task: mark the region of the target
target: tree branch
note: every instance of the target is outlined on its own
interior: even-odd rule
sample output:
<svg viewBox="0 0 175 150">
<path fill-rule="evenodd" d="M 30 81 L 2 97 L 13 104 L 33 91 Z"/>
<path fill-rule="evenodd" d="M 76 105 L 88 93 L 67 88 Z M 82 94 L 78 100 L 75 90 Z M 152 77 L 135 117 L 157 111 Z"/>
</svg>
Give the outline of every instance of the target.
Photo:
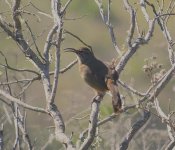
<svg viewBox="0 0 175 150">
<path fill-rule="evenodd" d="M 115 69 L 116 69 L 116 71 L 120 74 L 123 69 L 132 56 L 133 56 L 141 44 L 142 45 L 147 44 L 151 38 L 153 34 L 154 30 L 155 22 L 156 19 L 152 19 L 154 20 L 150 20 L 149 23 L 149 28 L 145 37 L 144 38 L 140 37 L 136 39 L 134 43 L 133 43 L 131 47 L 129 47 L 128 51 L 122 56 L 120 60 Z"/>
<path fill-rule="evenodd" d="M 65 5 L 62 9 L 61 14 L 64 15 L 66 11 L 66 10 L 72 1 L 73 0 L 68 0 Z"/>
<path fill-rule="evenodd" d="M 4 146 L 3 138 L 4 140 L 3 131 L 3 124 L 1 124 L 0 133 L 0 150 L 3 150 L 3 144 Z"/>
<path fill-rule="evenodd" d="M 63 74 L 64 73 L 71 68 L 76 64 L 77 64 L 78 60 L 79 59 L 76 59 L 73 61 L 65 67 L 60 70 L 59 73 Z"/>
<path fill-rule="evenodd" d="M 126 8 L 130 15 L 130 25 L 131 23 L 130 28 L 128 32 L 128 36 L 127 41 L 129 47 L 133 46 L 132 45 L 131 41 L 132 41 L 135 29 L 136 23 L 136 13 L 132 6 L 129 4 L 128 0 L 124 0 L 124 4 Z"/>
<path fill-rule="evenodd" d="M 149 100 L 153 102 L 155 98 L 159 95 L 163 88 L 165 87 L 172 77 L 175 71 L 175 64 L 168 70 L 170 71 L 167 71 L 166 75 L 164 77 L 157 86 L 152 94 L 150 95 Z"/>
<path fill-rule="evenodd" d="M 89 121 L 88 134 L 87 138 L 86 138 L 80 147 L 80 149 L 78 150 L 87 150 L 91 145 L 94 139 L 96 134 L 96 130 L 98 119 L 99 108 L 100 102 L 102 99 L 102 97 L 101 96 L 97 96 L 93 98 L 93 100 L 91 108 L 90 120 Z"/>
<path fill-rule="evenodd" d="M 23 102 L 16 98 L 12 96 L 6 92 L 2 90 L 0 90 L 0 96 L 2 96 L 6 98 L 12 102 L 16 103 L 21 106 L 27 109 L 34 111 L 48 114 L 48 113 L 45 109 L 37 107 L 32 106 Z"/>
<path fill-rule="evenodd" d="M 110 10 L 111 0 L 108 0 L 108 7 L 107 18 L 105 15 L 103 8 L 102 0 L 95 0 L 95 2 L 97 5 L 99 9 L 100 14 L 103 21 L 107 27 L 109 31 L 113 45 L 115 49 L 119 55 L 120 57 L 121 55 L 121 51 L 118 46 L 114 32 L 113 27 L 110 21 Z"/>
<path fill-rule="evenodd" d="M 84 42 L 81 38 L 71 32 L 69 32 L 69 31 L 64 29 L 64 33 L 68 34 L 80 41 L 80 42 L 92 50 L 92 47 Z"/>
<path fill-rule="evenodd" d="M 49 62 L 49 51 L 52 45 L 52 39 L 58 28 L 57 24 L 54 24 L 51 30 L 50 29 L 48 36 L 47 34 L 47 38 L 44 48 L 44 55 L 45 59 L 47 62 L 48 64 Z"/>
<path fill-rule="evenodd" d="M 126 150 L 128 147 L 130 142 L 136 133 L 138 133 L 138 132 L 146 123 L 149 119 L 151 115 L 150 112 L 145 110 L 144 113 L 143 118 L 140 119 L 134 123 L 128 132 L 123 140 L 120 145 L 120 150 Z"/>
<path fill-rule="evenodd" d="M 142 97 L 145 96 L 145 93 L 142 93 L 130 86 L 123 82 L 124 81 L 118 80 L 117 82 L 122 86 L 129 91 L 134 94 Z"/>
</svg>

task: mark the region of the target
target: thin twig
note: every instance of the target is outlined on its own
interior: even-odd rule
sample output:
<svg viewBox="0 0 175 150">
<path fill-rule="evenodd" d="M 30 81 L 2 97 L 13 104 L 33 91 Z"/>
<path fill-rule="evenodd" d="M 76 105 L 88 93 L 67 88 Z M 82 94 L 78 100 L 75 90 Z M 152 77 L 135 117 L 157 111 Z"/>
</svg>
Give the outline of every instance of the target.
<svg viewBox="0 0 175 150">
<path fill-rule="evenodd" d="M 84 42 L 81 38 L 69 31 L 64 29 L 64 33 L 66 33 L 72 36 L 78 40 L 83 44 L 92 50 L 92 47 Z"/>
<path fill-rule="evenodd" d="M 68 70 L 72 68 L 78 61 L 76 58 L 74 61 L 73 61 L 65 67 L 60 70 L 59 73 L 63 74 L 64 73 Z"/>
<path fill-rule="evenodd" d="M 100 14 L 103 21 L 107 27 L 109 31 L 112 42 L 115 49 L 119 55 L 120 57 L 121 55 L 121 50 L 119 48 L 116 38 L 116 36 L 115 36 L 113 27 L 110 21 L 110 10 L 111 0 L 108 0 L 108 7 L 107 18 L 104 12 L 102 1 L 103 0 L 95 0 L 95 2 L 97 5 L 99 9 Z"/>
<path fill-rule="evenodd" d="M 145 93 L 137 92 L 139 91 L 135 89 L 127 84 L 120 80 L 118 80 L 118 83 L 126 89 L 136 95 L 141 96 L 145 96 Z"/>
<path fill-rule="evenodd" d="M 41 52 L 40 52 L 38 47 L 36 43 L 36 39 L 33 33 L 31 28 L 30 27 L 30 26 L 27 21 L 24 21 L 26 25 L 26 26 L 28 29 L 30 33 L 32 40 L 37 51 L 37 52 L 42 60 L 45 61 L 45 60 L 42 55 Z"/>
<path fill-rule="evenodd" d="M 62 9 L 61 13 L 63 14 L 61 15 L 64 15 L 68 7 L 72 1 L 73 0 L 68 0 L 65 5 Z"/>
</svg>

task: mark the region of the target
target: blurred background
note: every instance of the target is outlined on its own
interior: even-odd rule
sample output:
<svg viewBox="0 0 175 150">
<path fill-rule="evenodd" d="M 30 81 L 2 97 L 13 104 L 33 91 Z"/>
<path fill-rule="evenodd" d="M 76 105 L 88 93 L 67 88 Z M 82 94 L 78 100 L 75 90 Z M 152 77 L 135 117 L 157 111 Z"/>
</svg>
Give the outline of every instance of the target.
<svg viewBox="0 0 175 150">
<path fill-rule="evenodd" d="M 105 62 L 109 62 L 113 59 L 120 60 L 120 58 L 113 47 L 108 30 L 102 20 L 96 3 L 92 0 L 74 0 L 66 11 L 66 15 L 64 19 L 64 28 L 78 36 L 89 45 L 91 45 L 96 56 Z M 84 83 L 79 74 L 77 64 L 74 67 L 59 76 L 59 85 L 57 93 L 56 104 L 62 113 L 66 126 L 66 131 L 70 136 L 73 132 L 73 140 L 76 141 L 79 135 L 88 125 L 88 120 L 92 98 L 94 94 L 93 90 Z M 167 43 L 157 24 L 155 30 L 153 37 L 147 45 L 141 46 L 128 63 L 120 76 L 121 80 L 137 89 L 141 92 L 145 92 L 152 83 L 150 77 L 144 72 L 143 67 L 146 63 L 155 62 L 162 65 L 160 70 L 155 70 L 155 73 L 163 69 L 168 70 L 170 65 L 167 48 Z M 50 0 L 41 1 L 39 0 L 22 0 L 22 7 L 28 12 L 32 14 L 23 13 L 22 17 L 28 22 L 35 36 L 37 45 L 42 54 L 47 35 L 53 24 L 53 19 L 48 15 L 51 15 Z M 127 113 L 123 113 L 122 115 L 100 127 L 98 131 L 99 135 L 94 144 L 94 149 L 105 150 L 112 149 L 112 147 L 121 141 L 133 122 L 137 120 L 142 114 L 136 110 L 132 110 Z M 38 113 L 27 111 L 27 128 L 34 144 L 35 149 L 40 149 L 44 146 L 44 149 L 64 149 L 55 140 L 46 146 L 50 134 L 53 134 L 53 123 L 50 118 Z M 153 114 L 149 122 L 143 130 L 136 135 L 129 148 L 135 150 L 142 148 L 146 148 L 150 150 L 159 149 L 164 145 L 168 138 L 166 127 L 157 116 Z M 130 23 L 129 13 L 125 9 L 122 1 L 112 1 L 111 10 L 111 22 L 113 26 L 118 44 L 123 53 L 127 50 L 126 38 Z M 18 68 L 26 68 L 35 69 L 33 65 L 26 59 L 15 42 L 13 41 L 0 29 L 0 50 L 7 56 L 9 65 Z M 13 144 L 14 135 L 14 127 L 10 112 L 5 112 L 9 109 L 0 100 L 0 123 L 4 123 L 5 149 L 10 149 Z M 25 101 L 29 104 L 36 106 L 45 107 L 45 97 L 41 82 L 38 81 L 33 83 L 25 93 Z M 173 79 L 158 97 L 163 110 L 167 113 L 174 110 L 174 105 L 175 89 L 174 80 Z M 110 96 L 106 95 L 100 107 L 100 120 L 113 113 Z M 137 18 L 140 31 L 147 33 L 148 26 L 140 9 L 138 1 L 132 1 L 133 6 L 137 11 Z M 7 22 L 12 22 L 12 15 L 9 7 L 7 1 L 0 0 L 0 14 L 4 17 Z M 64 37 L 65 39 L 62 44 L 62 48 L 71 47 L 78 48 L 83 46 L 79 41 L 69 35 L 65 34 Z M 126 105 L 135 103 L 140 97 L 133 95 L 120 86 L 120 92 L 124 97 Z M 65 53 L 61 50 L 61 69 L 77 57 L 71 53 Z M 20 74 L 9 71 L 11 80 L 27 78 L 31 78 L 31 74 Z M 167 25 L 173 39 L 175 35 L 174 29 L 175 21 L 174 17 L 171 16 Z M 0 67 L 0 82 L 4 82 L 4 70 Z M 29 31 L 23 30 L 25 38 L 31 40 Z M 170 0 L 166 0 L 164 8 L 167 10 Z M 104 1 L 104 8 L 106 13 L 107 7 L 107 1 Z M 19 92 L 19 87 L 13 86 L 15 92 Z M 150 16 L 153 17 L 151 9 L 148 9 Z M 4 63 L 3 57 L 0 57 L 0 63 Z M 54 61 L 51 70 L 54 70 Z M 149 2 L 157 3 L 153 0 Z M 65 4 L 65 0 L 61 2 Z M 138 38 L 136 34 L 134 38 Z"/>
</svg>

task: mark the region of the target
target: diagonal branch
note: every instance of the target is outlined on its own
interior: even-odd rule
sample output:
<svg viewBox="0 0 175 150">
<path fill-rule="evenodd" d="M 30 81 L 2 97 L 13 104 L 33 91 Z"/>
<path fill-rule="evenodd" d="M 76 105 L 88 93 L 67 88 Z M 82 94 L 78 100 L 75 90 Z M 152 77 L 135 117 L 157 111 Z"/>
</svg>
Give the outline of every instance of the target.
<svg viewBox="0 0 175 150">
<path fill-rule="evenodd" d="M 28 57 L 33 61 L 35 66 L 39 69 L 43 68 L 43 64 L 36 54 L 34 52 L 27 43 L 23 36 L 22 31 L 22 27 L 20 19 L 20 11 L 19 11 L 21 0 L 14 0 L 13 9 L 13 17 L 14 25 L 15 35 L 10 37 L 14 38 L 12 39 L 15 41 L 20 45 L 21 49 L 26 56 L 27 57 Z"/>
<path fill-rule="evenodd" d="M 9 28 L 8 23 L 6 23 L 4 19 L 3 19 L 1 15 L 0 16 L 0 27 L 6 32 L 8 36 L 13 37 L 11 38 L 15 39 L 15 35 L 13 33 Z"/>
<path fill-rule="evenodd" d="M 169 117 L 164 113 L 159 104 L 159 102 L 157 98 L 156 97 L 154 101 L 155 107 L 155 108 L 158 114 L 162 120 L 162 122 L 166 122 L 167 126 L 168 136 L 169 134 L 169 139 L 171 140 L 168 144 L 165 149 L 168 150 L 174 149 L 173 148 L 175 145 L 175 139 L 173 135 L 174 130 L 172 126 L 171 125 L 170 121 L 170 117 Z"/>
<path fill-rule="evenodd" d="M 31 28 L 30 27 L 27 21 L 24 21 L 26 25 L 26 27 L 27 27 L 29 31 L 33 42 L 37 52 L 40 57 L 44 62 L 45 60 L 40 52 L 36 42 L 36 40 Z"/>
<path fill-rule="evenodd" d="M 149 23 L 149 28 L 145 37 L 144 38 L 140 37 L 136 39 L 134 43 L 133 43 L 131 47 L 129 47 L 128 51 L 121 57 L 120 61 L 117 65 L 115 69 L 116 69 L 116 71 L 120 74 L 123 69 L 130 59 L 135 53 L 140 46 L 148 43 L 153 35 L 155 23 L 156 19 L 152 19 L 154 20 L 150 20 Z"/>
<path fill-rule="evenodd" d="M 142 93 L 130 86 L 123 82 L 124 81 L 118 80 L 118 83 L 126 89 L 136 95 L 141 96 L 145 96 L 145 93 Z"/>
<path fill-rule="evenodd" d="M 156 9 L 154 5 L 147 1 L 145 1 L 152 9 L 152 10 L 154 14 L 157 18 L 158 22 L 158 24 L 166 40 L 167 40 L 168 46 L 169 59 L 172 65 L 173 64 L 175 63 L 175 51 L 173 47 L 173 40 L 171 36 L 169 30 L 168 32 L 167 22 L 164 21 L 166 20 L 160 19 L 162 18 L 157 16 L 161 16 L 163 15 L 158 15 L 158 12 L 157 14 Z M 167 15 L 166 13 L 165 15 Z M 171 13 L 170 14 L 171 16 Z"/>
<path fill-rule="evenodd" d="M 150 112 L 145 110 L 144 115 L 143 119 L 142 119 L 138 121 L 133 125 L 129 131 L 120 145 L 120 150 L 126 150 L 128 147 L 130 142 L 134 136 L 139 130 L 148 120 L 150 117 Z M 172 77 L 175 70 L 175 65 L 172 66 L 172 67 L 163 78 L 159 83 L 152 94 L 148 97 L 149 102 L 150 101 L 154 101 L 155 97 L 157 97 L 165 86 L 170 80 Z M 142 100 L 139 101 L 141 102 L 146 101 L 144 100 L 146 99 L 142 99 Z"/>
<path fill-rule="evenodd" d="M 0 51 L 0 53 L 4 58 L 6 65 L 2 64 L 0 64 L 0 66 L 2 66 L 8 69 L 18 72 L 28 72 L 33 73 L 39 76 L 40 74 L 37 72 L 33 70 L 27 69 L 20 69 L 14 68 L 10 66 L 9 65 L 6 57 L 2 51 Z"/>
<path fill-rule="evenodd" d="M 62 9 L 61 14 L 64 15 L 66 11 L 66 10 L 72 1 L 73 0 L 68 0 L 65 5 Z"/>
<path fill-rule="evenodd" d="M 69 31 L 64 29 L 64 33 L 68 34 L 80 41 L 80 42 L 92 50 L 92 47 L 84 42 L 81 38 Z"/>
<path fill-rule="evenodd" d="M 0 90 L 0 96 L 2 96 L 6 98 L 10 101 L 16 103 L 21 106 L 27 109 L 34 111 L 48 114 L 48 113 L 45 109 L 37 107 L 32 106 L 21 101 L 19 100 L 21 99 L 18 99 L 12 96 L 6 92 L 2 90 Z"/>
<path fill-rule="evenodd" d="M 162 90 L 169 82 L 173 76 L 173 75 L 175 71 L 175 64 L 168 70 L 170 71 L 167 71 L 166 75 L 164 77 L 157 86 L 152 94 L 150 95 L 149 100 L 153 102 L 156 96 L 157 97 L 159 95 Z"/>
<path fill-rule="evenodd" d="M 123 140 L 120 145 L 120 150 L 126 150 L 128 147 L 130 142 L 136 133 L 138 133 L 138 132 L 146 123 L 149 119 L 151 115 L 151 114 L 150 112 L 145 110 L 144 113 L 143 118 L 140 119 L 134 123 L 128 132 Z"/>
<path fill-rule="evenodd" d="M 61 69 L 60 69 L 59 73 L 63 74 L 64 73 L 75 65 L 78 61 L 78 59 L 76 59 L 73 61 L 65 67 Z"/>
</svg>

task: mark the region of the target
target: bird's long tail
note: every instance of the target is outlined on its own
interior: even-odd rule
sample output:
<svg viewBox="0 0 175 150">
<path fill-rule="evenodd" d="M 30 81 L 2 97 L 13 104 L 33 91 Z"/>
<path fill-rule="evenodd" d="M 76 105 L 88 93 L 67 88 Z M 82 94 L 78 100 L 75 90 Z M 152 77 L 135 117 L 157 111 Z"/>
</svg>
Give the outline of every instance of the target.
<svg viewBox="0 0 175 150">
<path fill-rule="evenodd" d="M 109 79 L 107 81 L 107 86 L 112 95 L 112 103 L 114 112 L 117 113 L 121 110 L 122 106 L 122 103 L 121 98 L 119 92 L 118 86 L 117 83 L 114 82 L 116 81 Z"/>
</svg>

